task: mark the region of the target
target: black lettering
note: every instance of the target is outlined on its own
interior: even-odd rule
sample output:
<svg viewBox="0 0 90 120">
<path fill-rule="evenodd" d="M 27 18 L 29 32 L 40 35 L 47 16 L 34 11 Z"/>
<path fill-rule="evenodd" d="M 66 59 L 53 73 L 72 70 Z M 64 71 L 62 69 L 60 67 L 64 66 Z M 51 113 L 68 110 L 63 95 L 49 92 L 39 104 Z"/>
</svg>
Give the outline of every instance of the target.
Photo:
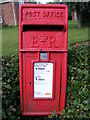
<svg viewBox="0 0 90 120">
<path fill-rule="evenodd" d="M 25 18 L 28 14 L 28 12 L 25 12 Z"/>
<path fill-rule="evenodd" d="M 61 12 L 60 15 L 61 19 L 63 16 L 63 12 Z"/>
<path fill-rule="evenodd" d="M 38 68 L 38 70 L 45 70 L 45 68 Z"/>
<path fill-rule="evenodd" d="M 36 12 L 33 12 L 33 17 L 36 17 Z"/>
<path fill-rule="evenodd" d="M 29 12 L 29 17 L 32 17 L 32 12 Z"/>
<path fill-rule="evenodd" d="M 49 17 L 52 17 L 54 13 L 55 12 L 51 12 L 51 16 Z"/>
<path fill-rule="evenodd" d="M 54 11 L 54 17 L 56 17 L 56 13 Z"/>
<path fill-rule="evenodd" d="M 43 12 L 43 17 L 46 17 L 46 12 Z"/>
<path fill-rule="evenodd" d="M 49 17 L 50 13 L 51 12 L 47 12 L 47 17 Z"/>
<path fill-rule="evenodd" d="M 39 17 L 40 16 L 40 12 L 37 12 L 37 16 Z"/>
<path fill-rule="evenodd" d="M 46 79 L 44 79 L 37 79 L 41 81 L 44 80 Z"/>
<path fill-rule="evenodd" d="M 57 17 L 60 17 L 60 15 L 58 11 L 57 13 Z"/>
</svg>

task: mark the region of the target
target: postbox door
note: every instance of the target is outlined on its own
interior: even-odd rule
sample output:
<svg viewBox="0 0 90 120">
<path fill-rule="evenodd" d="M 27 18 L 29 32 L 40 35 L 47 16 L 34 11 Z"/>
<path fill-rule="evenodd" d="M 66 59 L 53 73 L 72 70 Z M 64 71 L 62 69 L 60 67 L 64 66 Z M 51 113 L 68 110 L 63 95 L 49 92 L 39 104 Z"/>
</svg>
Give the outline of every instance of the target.
<svg viewBox="0 0 90 120">
<path fill-rule="evenodd" d="M 38 61 L 37 62 L 39 53 L 37 52 L 31 52 L 31 55 L 28 51 L 27 53 L 23 54 L 23 63 L 24 61 L 23 66 L 24 64 L 23 69 L 23 91 L 24 91 L 23 95 L 25 96 L 23 96 L 24 100 L 23 98 L 24 106 L 24 111 L 30 112 L 30 111 L 34 112 L 37 111 L 35 112 L 39 111 L 37 112 L 44 111 L 53 111 L 55 109 L 57 111 L 59 110 L 60 102 L 60 75 L 61 61 L 60 63 L 61 59 L 61 54 L 53 53 L 51 51 L 50 55 L 49 53 L 50 59 L 49 61 Z M 52 74 L 51 78 L 53 78 L 50 85 L 50 82 L 49 84 L 51 87 L 52 85 L 52 96 L 45 97 L 44 95 L 44 98 L 41 94 L 41 97 L 37 95 L 37 97 L 34 96 L 35 93 L 34 92 L 35 83 L 34 80 L 34 63 L 40 63 L 44 64 L 47 63 L 49 67 L 49 64 L 53 65 L 52 66 L 49 70 L 51 69 Z M 43 84 L 43 89 L 45 86 L 45 90 L 48 84 L 45 84 L 42 80 L 42 83 L 40 80 L 40 84 Z M 39 91 L 37 88 L 37 92 Z M 47 75 L 49 74 L 46 73 L 46 75 Z M 47 77 L 47 78 L 49 77 L 45 76 Z M 39 89 L 41 89 L 40 87 Z M 56 72 L 57 71 L 59 72 Z M 40 74 L 39 75 L 40 77 Z"/>
</svg>

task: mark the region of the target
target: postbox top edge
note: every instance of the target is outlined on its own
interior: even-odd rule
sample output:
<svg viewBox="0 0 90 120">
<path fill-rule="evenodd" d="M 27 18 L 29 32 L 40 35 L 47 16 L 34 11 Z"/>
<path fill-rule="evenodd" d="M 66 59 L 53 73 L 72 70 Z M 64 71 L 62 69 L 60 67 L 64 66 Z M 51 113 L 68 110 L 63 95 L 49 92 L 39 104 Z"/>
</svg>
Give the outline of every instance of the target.
<svg viewBox="0 0 90 120">
<path fill-rule="evenodd" d="M 68 9 L 67 5 L 63 4 L 21 4 L 20 8 L 22 9 L 23 8 L 63 8 Z"/>
</svg>

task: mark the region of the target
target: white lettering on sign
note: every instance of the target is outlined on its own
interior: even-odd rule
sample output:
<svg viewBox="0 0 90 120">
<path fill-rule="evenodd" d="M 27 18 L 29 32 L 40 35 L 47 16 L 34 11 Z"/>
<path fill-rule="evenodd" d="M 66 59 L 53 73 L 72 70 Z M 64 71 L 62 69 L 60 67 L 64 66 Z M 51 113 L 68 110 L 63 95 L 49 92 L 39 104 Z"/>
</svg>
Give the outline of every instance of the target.
<svg viewBox="0 0 90 120">
<path fill-rule="evenodd" d="M 53 63 L 43 62 L 38 62 L 34 63 L 34 98 L 52 98 L 52 94 L 53 80 Z"/>
</svg>

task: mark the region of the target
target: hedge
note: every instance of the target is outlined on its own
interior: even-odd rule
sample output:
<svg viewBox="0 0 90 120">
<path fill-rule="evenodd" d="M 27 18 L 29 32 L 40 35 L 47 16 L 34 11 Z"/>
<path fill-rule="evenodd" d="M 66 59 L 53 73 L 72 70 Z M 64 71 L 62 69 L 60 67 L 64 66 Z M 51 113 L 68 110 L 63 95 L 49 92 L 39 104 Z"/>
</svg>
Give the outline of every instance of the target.
<svg viewBox="0 0 90 120">
<path fill-rule="evenodd" d="M 66 101 L 65 110 L 62 111 L 61 116 L 58 117 L 58 119 L 71 118 L 75 119 L 80 118 L 85 118 L 89 119 L 90 116 L 89 111 L 88 102 L 89 104 L 88 93 L 88 73 L 89 69 L 88 62 L 88 45 L 82 45 L 82 46 L 70 48 L 68 51 L 68 67 L 67 86 L 66 97 Z M 19 84 L 19 60 L 18 55 L 14 55 L 16 54 L 9 56 L 3 56 L 2 59 L 2 79 L 3 77 L 2 84 L 2 88 L 3 92 L 2 97 L 2 120 L 20 120 L 20 103 Z M 49 119 L 47 118 L 43 118 L 43 120 Z M 39 120 L 42 118 L 37 118 L 37 120 Z M 32 119 L 34 119 L 33 117 Z"/>
</svg>

